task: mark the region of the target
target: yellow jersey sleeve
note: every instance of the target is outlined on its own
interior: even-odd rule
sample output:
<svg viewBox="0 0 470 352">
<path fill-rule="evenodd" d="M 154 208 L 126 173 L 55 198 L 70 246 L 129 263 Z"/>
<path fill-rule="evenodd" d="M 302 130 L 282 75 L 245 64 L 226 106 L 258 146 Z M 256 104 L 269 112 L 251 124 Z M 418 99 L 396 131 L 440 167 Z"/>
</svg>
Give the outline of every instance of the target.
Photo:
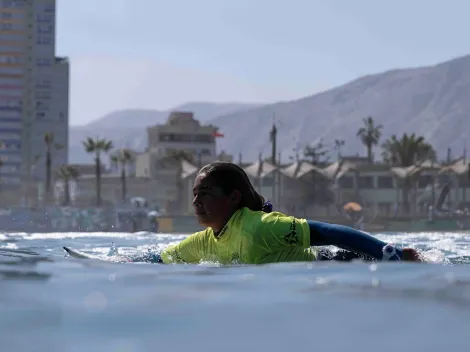
<svg viewBox="0 0 470 352">
<path fill-rule="evenodd" d="M 179 263 L 187 263 L 196 264 L 200 262 L 203 256 L 204 251 L 205 247 L 205 239 L 204 241 L 207 230 L 195 233 L 189 236 L 185 239 L 177 244 L 168 247 L 163 250 L 160 254 L 162 260 L 164 264 Z"/>
<path fill-rule="evenodd" d="M 316 260 L 316 253 L 310 249 L 310 230 L 306 220 L 297 218 L 276 212 L 264 214 L 261 218 L 261 220 L 257 225 L 256 232 L 257 236 L 261 242 L 259 244 L 267 255 L 260 260 L 260 263 L 294 261 L 301 261 Z"/>
<path fill-rule="evenodd" d="M 306 248 L 294 247 L 292 248 L 286 248 L 282 250 L 279 250 L 269 254 L 261 259 L 257 264 L 277 263 L 284 262 L 291 262 L 312 261 L 316 260 L 316 252 L 310 248 Z"/>
</svg>

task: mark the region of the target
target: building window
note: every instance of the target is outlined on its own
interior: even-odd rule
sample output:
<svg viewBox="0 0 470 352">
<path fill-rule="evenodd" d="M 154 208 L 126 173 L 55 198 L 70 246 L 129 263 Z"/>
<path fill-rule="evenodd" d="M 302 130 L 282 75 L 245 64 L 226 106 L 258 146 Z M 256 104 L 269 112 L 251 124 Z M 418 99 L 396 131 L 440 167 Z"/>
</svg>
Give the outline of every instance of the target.
<svg viewBox="0 0 470 352">
<path fill-rule="evenodd" d="M 470 187 L 470 178 L 468 174 L 466 173 L 462 175 L 459 175 L 458 177 L 458 181 L 459 187 Z"/>
<path fill-rule="evenodd" d="M 49 34 L 53 33 L 54 28 L 52 27 L 54 26 L 50 25 L 40 24 L 37 29 L 36 33 L 39 34 Z"/>
<path fill-rule="evenodd" d="M 0 58 L 0 62 L 3 63 L 16 64 L 21 63 L 22 60 L 21 57 L 13 56 L 9 56 L 1 55 Z"/>
<path fill-rule="evenodd" d="M 42 36 L 38 36 L 36 39 L 36 45 L 51 45 L 53 43 L 53 39 L 49 36 L 44 36 L 44 35 Z"/>
<path fill-rule="evenodd" d="M 437 178 L 438 182 L 442 184 L 447 183 L 452 183 L 453 181 L 454 175 L 448 174 L 442 174 L 440 175 L 436 175 L 436 180 Z"/>
<path fill-rule="evenodd" d="M 178 133 L 160 133 L 159 136 L 159 140 L 162 141 L 180 142 L 203 143 L 213 143 L 215 138 L 211 135 L 200 135 L 196 134 Z"/>
<path fill-rule="evenodd" d="M 41 23 L 49 23 L 49 24 L 53 22 L 54 20 L 54 16 L 50 15 L 37 15 L 36 18 L 36 22 Z"/>
<path fill-rule="evenodd" d="M 389 189 L 394 188 L 393 182 L 393 178 L 390 176 L 378 176 L 378 188 L 383 189 Z"/>
<path fill-rule="evenodd" d="M 363 189 L 369 189 L 374 188 L 373 176 L 359 176 L 358 179 L 358 188 Z"/>
<path fill-rule="evenodd" d="M 161 135 L 160 133 L 160 141 L 173 141 L 173 139 L 174 135 L 172 134 L 166 134 L 162 133 Z"/>
<path fill-rule="evenodd" d="M 55 13 L 55 5 L 53 4 L 46 4 L 44 7 L 44 12 L 47 13 Z"/>
<path fill-rule="evenodd" d="M 426 188 L 427 186 L 432 184 L 432 176 L 430 175 L 420 175 L 418 181 L 418 188 Z"/>
<path fill-rule="evenodd" d="M 352 176 L 344 176 L 339 179 L 339 184 L 340 188 L 347 189 L 353 189 L 354 187 L 354 180 Z"/>
<path fill-rule="evenodd" d="M 21 147 L 20 143 L 14 143 L 8 142 L 6 143 L 0 143 L 0 149 L 3 150 L 13 150 L 20 149 Z"/>
<path fill-rule="evenodd" d="M 26 5 L 24 0 L 3 0 L 3 2 L 2 3 L 4 8 L 18 8 L 25 7 L 25 5 Z"/>
<path fill-rule="evenodd" d="M 0 30 L 7 31 L 7 30 L 11 30 L 13 29 L 13 25 L 9 23 L 1 23 L 0 26 Z"/>
<path fill-rule="evenodd" d="M 52 96 L 50 93 L 51 92 L 47 92 L 41 91 L 43 92 L 37 92 L 36 95 L 36 99 L 46 100 L 50 100 Z"/>
<path fill-rule="evenodd" d="M 52 66 L 52 60 L 45 58 L 40 58 L 36 59 L 36 66 L 41 67 L 48 67 Z"/>
</svg>

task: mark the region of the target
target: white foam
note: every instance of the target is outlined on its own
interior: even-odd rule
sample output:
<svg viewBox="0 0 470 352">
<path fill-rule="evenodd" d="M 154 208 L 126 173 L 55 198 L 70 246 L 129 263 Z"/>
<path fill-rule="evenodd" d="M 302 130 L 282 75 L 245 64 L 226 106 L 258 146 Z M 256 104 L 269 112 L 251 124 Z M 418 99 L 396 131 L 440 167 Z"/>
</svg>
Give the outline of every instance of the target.
<svg viewBox="0 0 470 352">
<path fill-rule="evenodd" d="M 0 248 L 7 249 L 18 249 L 18 247 L 16 243 L 7 243 L 7 244 L 0 246 Z"/>
<path fill-rule="evenodd" d="M 147 232 L 133 233 L 113 232 L 55 232 L 51 233 L 30 233 L 32 234 L 24 233 L 10 234 L 10 236 L 20 237 L 25 240 L 57 239 L 57 240 L 64 239 L 91 238 L 102 238 L 139 239 L 143 239 L 147 238 L 149 241 L 156 240 L 181 240 L 188 236 L 186 235 L 156 234 L 157 235 Z"/>
</svg>

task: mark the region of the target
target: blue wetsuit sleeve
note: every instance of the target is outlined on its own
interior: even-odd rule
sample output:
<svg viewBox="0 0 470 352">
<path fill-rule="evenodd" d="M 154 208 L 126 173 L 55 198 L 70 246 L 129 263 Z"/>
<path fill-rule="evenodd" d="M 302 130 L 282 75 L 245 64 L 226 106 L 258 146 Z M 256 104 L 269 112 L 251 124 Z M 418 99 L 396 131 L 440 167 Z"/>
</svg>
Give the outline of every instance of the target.
<svg viewBox="0 0 470 352">
<path fill-rule="evenodd" d="M 388 244 L 363 232 L 346 226 L 330 224 L 309 220 L 307 220 L 310 230 L 310 242 L 311 246 L 322 246 L 331 245 L 372 257 L 379 260 L 383 259 L 383 248 Z M 390 260 L 399 260 L 402 256 L 402 250 L 395 248 L 398 258 L 390 258 Z"/>
</svg>

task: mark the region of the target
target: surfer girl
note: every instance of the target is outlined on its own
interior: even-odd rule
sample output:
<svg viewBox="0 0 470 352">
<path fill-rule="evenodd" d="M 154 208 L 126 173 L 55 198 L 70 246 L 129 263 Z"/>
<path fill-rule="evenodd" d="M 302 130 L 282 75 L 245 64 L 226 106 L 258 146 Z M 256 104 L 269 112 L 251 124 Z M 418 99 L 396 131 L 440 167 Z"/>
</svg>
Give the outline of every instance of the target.
<svg viewBox="0 0 470 352">
<path fill-rule="evenodd" d="M 193 205 L 197 219 L 206 229 L 189 236 L 179 243 L 165 249 L 158 255 L 152 254 L 152 262 L 168 263 L 199 263 L 203 261 L 214 261 L 224 264 L 240 263 L 245 264 L 258 264 L 323 260 L 350 260 L 356 258 L 391 261 L 420 261 L 417 252 L 412 248 L 399 249 L 367 234 L 349 227 L 302 219 L 272 211 L 272 205 L 257 193 L 243 169 L 235 164 L 227 162 L 214 162 L 202 168 L 198 173 L 194 183 L 193 194 Z M 319 251 L 314 247 L 331 245 L 341 248 L 335 255 Z"/>
</svg>

